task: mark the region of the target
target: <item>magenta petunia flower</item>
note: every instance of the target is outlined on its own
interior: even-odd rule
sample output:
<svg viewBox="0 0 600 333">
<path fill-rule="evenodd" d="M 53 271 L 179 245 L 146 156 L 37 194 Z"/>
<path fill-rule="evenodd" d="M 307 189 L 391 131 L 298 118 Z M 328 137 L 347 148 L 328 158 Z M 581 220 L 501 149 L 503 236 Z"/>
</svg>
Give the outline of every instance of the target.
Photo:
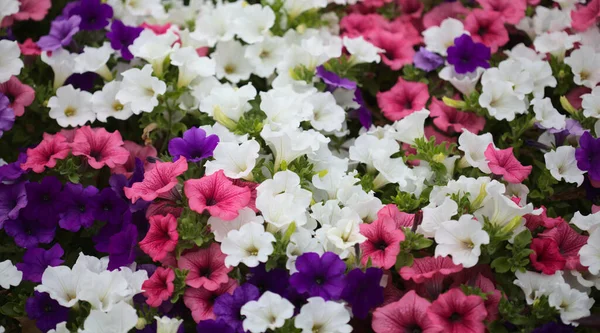
<svg viewBox="0 0 600 333">
<path fill-rule="evenodd" d="M 505 149 L 496 149 L 491 143 L 485 151 L 484 155 L 488 162 L 488 165 L 493 174 L 503 176 L 507 182 L 517 184 L 522 182 L 528 177 L 532 170 L 532 166 L 524 166 L 517 160 L 513 154 L 513 149 L 512 147 Z"/>
<path fill-rule="evenodd" d="M 443 21 L 448 18 L 452 18 L 459 19 L 467 15 L 469 11 L 461 2 L 457 1 L 453 2 L 448 2 L 442 3 L 434 7 L 423 16 L 423 24 L 424 30 L 433 26 L 440 26 Z"/>
<path fill-rule="evenodd" d="M 525 226 L 530 230 L 533 231 L 541 226 L 547 229 L 553 228 L 562 223 L 566 223 L 566 221 L 561 217 L 552 218 L 547 216 L 547 211 L 546 207 L 542 205 L 538 209 L 542 209 L 542 213 L 538 215 L 528 214 L 524 215 L 526 222 Z"/>
<path fill-rule="evenodd" d="M 186 280 L 186 284 L 193 288 L 204 288 L 210 291 L 217 290 L 221 284 L 226 283 L 229 279 L 227 274 L 233 270 L 233 267 L 226 267 L 224 263 L 226 255 L 221 252 L 219 244 L 215 243 L 211 243 L 209 247 L 188 252 L 181 256 L 178 262 L 178 268 L 185 270 L 189 270 Z"/>
<path fill-rule="evenodd" d="M 169 194 L 174 187 L 178 184 L 177 177 L 184 173 L 188 168 L 188 164 L 186 158 L 181 158 L 175 162 L 157 162 L 155 168 L 145 174 L 142 182 L 135 183 L 129 188 L 124 189 L 125 194 L 134 204 L 138 199 L 142 199 L 146 201 L 151 201 L 159 197 L 169 199 Z"/>
<path fill-rule="evenodd" d="M 177 230 L 177 220 L 173 215 L 167 214 L 166 216 L 158 215 L 150 216 L 149 221 L 150 227 L 144 239 L 139 244 L 140 248 L 155 261 L 159 261 L 165 258 L 169 252 L 173 251 L 177 244 L 179 237 Z"/>
<path fill-rule="evenodd" d="M 527 0 L 514 0 L 510 1 L 500 0 L 477 0 L 484 10 L 489 11 L 494 11 L 500 13 L 503 20 L 507 23 L 515 25 L 519 23 L 525 16 L 525 12 L 527 7 Z"/>
<path fill-rule="evenodd" d="M 430 96 L 426 84 L 418 82 L 412 82 L 406 81 L 400 77 L 397 82 L 389 91 L 377 93 L 377 101 L 379 106 L 382 110 L 385 117 L 392 121 L 400 120 L 416 111 L 418 111 L 424 108 Z"/>
<path fill-rule="evenodd" d="M 504 24 L 501 13 L 479 9 L 475 9 L 465 17 L 464 25 L 465 30 L 469 32 L 472 38 L 476 42 L 482 43 L 490 48 L 492 53 L 496 53 L 499 47 L 504 46 L 509 40 L 508 32 Z"/>
<path fill-rule="evenodd" d="M 152 170 L 156 164 L 148 162 L 148 157 L 157 157 L 157 151 L 155 147 L 151 145 L 144 146 L 138 144 L 134 142 L 125 140 L 123 146 L 129 153 L 129 157 L 125 163 L 120 165 L 117 165 L 113 168 L 111 168 L 111 172 L 115 174 L 122 174 L 129 178 L 133 175 L 136 167 L 136 158 L 143 162 L 144 170 L 146 172 Z"/>
<path fill-rule="evenodd" d="M 600 0 L 593 0 L 588 2 L 585 6 L 581 5 L 571 12 L 572 26 L 575 30 L 580 31 L 585 31 L 592 26 L 596 24 L 597 21 L 600 16 Z"/>
<path fill-rule="evenodd" d="M 463 112 L 446 105 L 443 101 L 439 100 L 434 96 L 429 107 L 430 111 L 430 115 L 433 119 L 434 125 L 439 129 L 447 133 L 462 133 L 464 128 L 477 135 L 484 127 L 486 122 L 484 117 L 479 116 L 472 112 Z"/>
<path fill-rule="evenodd" d="M 393 70 L 398 70 L 404 66 L 413 62 L 415 51 L 412 44 L 407 40 L 403 34 L 389 32 L 382 29 L 371 31 L 365 38 L 374 45 L 386 51 L 381 54 L 382 61 Z"/>
<path fill-rule="evenodd" d="M 384 217 L 369 224 L 365 223 L 360 225 L 360 233 L 368 239 L 359 245 L 363 255 L 360 262 L 364 265 L 371 259 L 373 266 L 388 269 L 395 265 L 396 258 L 400 251 L 400 242 L 404 240 L 404 234 L 401 230 L 397 229 L 395 221 L 390 217 Z"/>
<path fill-rule="evenodd" d="M 238 211 L 249 204 L 251 197 L 251 192 L 249 188 L 237 186 L 225 176 L 223 171 L 220 170 L 215 173 L 200 179 L 195 179 L 187 180 L 184 184 L 184 192 L 189 201 L 190 209 L 200 214 L 207 210 L 211 216 L 214 216 L 227 221 L 232 220 L 238 216 Z"/>
<path fill-rule="evenodd" d="M 51 0 L 19 0 L 20 4 L 19 8 L 19 12 L 7 17 L 2 21 L 0 26 L 3 27 L 12 25 L 14 21 L 23 21 L 27 20 L 40 21 L 44 19 L 48 12 L 51 7 Z"/>
<path fill-rule="evenodd" d="M 411 214 L 399 211 L 398 207 L 394 204 L 388 204 L 379 210 L 377 214 L 377 219 L 382 219 L 386 217 L 392 218 L 395 223 L 396 229 L 400 229 L 404 227 L 412 227 L 414 222 L 415 214 Z"/>
<path fill-rule="evenodd" d="M 89 126 L 85 126 L 76 130 L 75 138 L 71 146 L 73 155 L 86 157 L 89 165 L 95 169 L 100 169 L 105 166 L 113 168 L 117 165 L 121 165 L 125 163 L 129 157 L 129 152 L 123 147 L 123 141 L 121 135 L 118 131 L 111 133 L 102 128 L 92 128 Z"/>
<path fill-rule="evenodd" d="M 375 310 L 373 314 L 372 324 L 372 329 L 377 333 L 400 332 L 411 332 L 434 333 L 440 332 L 433 327 L 433 324 L 427 315 L 427 310 L 430 305 L 429 301 L 419 296 L 415 291 L 411 290 L 404 295 L 400 300 L 386 305 Z"/>
<path fill-rule="evenodd" d="M 232 294 L 238 285 L 236 279 L 229 279 L 228 281 L 220 285 L 218 289 L 211 291 L 204 288 L 187 288 L 184 294 L 184 303 L 189 310 L 191 311 L 193 319 L 197 322 L 210 319 L 215 319 L 216 317 L 213 311 L 215 301 L 221 294 Z"/>
<path fill-rule="evenodd" d="M 15 116 L 19 117 L 23 115 L 26 107 L 30 105 L 34 101 L 35 97 L 35 93 L 34 89 L 27 85 L 22 83 L 17 77 L 13 76 L 6 82 L 0 84 L 0 92 L 9 98 L 10 102 L 10 108 L 13 109 Z"/>
<path fill-rule="evenodd" d="M 418 287 L 417 290 L 420 294 L 429 296 L 433 298 L 437 297 L 444 289 L 445 284 L 447 277 L 461 271 L 463 269 L 462 265 L 455 265 L 450 257 L 424 257 L 415 259 L 411 267 L 402 267 L 399 272 L 401 277 L 408 282 L 409 280 Z"/>
<path fill-rule="evenodd" d="M 21 164 L 21 169 L 26 170 L 30 169 L 37 173 L 42 173 L 46 167 L 51 168 L 55 167 L 58 159 L 59 160 L 65 159 L 70 153 L 70 148 L 64 136 L 59 133 L 53 135 L 45 134 L 43 141 L 34 148 L 27 149 L 27 158 L 26 162 Z"/>
<path fill-rule="evenodd" d="M 454 288 L 439 296 L 428 308 L 427 314 L 434 327 L 438 329 L 438 332 L 485 332 L 485 325 L 483 321 L 488 315 L 481 297 L 474 295 L 467 296 L 458 288 Z"/>
<path fill-rule="evenodd" d="M 142 287 L 144 294 L 147 298 L 146 303 L 152 307 L 157 307 L 170 298 L 174 291 L 175 272 L 170 268 L 158 267 L 155 272 L 151 275 L 149 279 L 143 282 Z"/>
<path fill-rule="evenodd" d="M 547 238 L 555 241 L 559 249 L 560 253 L 566 260 L 565 269 L 570 270 L 580 270 L 582 267 L 579 258 L 579 251 L 587 242 L 589 237 L 580 234 L 570 227 L 568 223 L 563 221 L 553 228 L 549 229 L 538 235 L 542 239 Z"/>
<path fill-rule="evenodd" d="M 562 255 L 556 241 L 551 238 L 534 238 L 532 241 L 530 246 L 533 251 L 529 256 L 532 266 L 537 270 L 547 275 L 551 275 L 560 270 L 563 270 L 566 264 L 566 260 Z"/>
</svg>

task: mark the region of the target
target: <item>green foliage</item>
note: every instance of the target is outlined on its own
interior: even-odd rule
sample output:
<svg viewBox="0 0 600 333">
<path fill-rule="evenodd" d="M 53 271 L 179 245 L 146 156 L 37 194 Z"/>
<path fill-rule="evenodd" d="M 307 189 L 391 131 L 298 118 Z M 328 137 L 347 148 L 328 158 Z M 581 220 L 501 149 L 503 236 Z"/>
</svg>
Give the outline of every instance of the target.
<svg viewBox="0 0 600 333">
<path fill-rule="evenodd" d="M 177 258 L 185 250 L 196 246 L 200 247 L 211 242 L 213 238 L 213 236 L 207 223 L 208 219 L 208 215 L 200 215 L 186 207 L 178 221 L 177 230 L 179 234 L 179 241 L 176 250 Z"/>
<path fill-rule="evenodd" d="M 269 271 L 277 267 L 284 267 L 287 261 L 287 256 L 286 252 L 288 244 L 289 244 L 290 238 L 296 229 L 296 224 L 292 222 L 288 227 L 284 233 L 279 232 L 274 234 L 276 239 L 276 244 L 275 242 L 273 254 L 270 255 L 268 260 L 265 266 L 266 270 Z"/>
<path fill-rule="evenodd" d="M 405 239 L 400 243 L 401 249 L 396 261 L 395 267 L 396 271 L 405 266 L 411 266 L 414 260 L 414 255 L 411 253 L 414 251 L 419 251 L 427 249 L 433 245 L 433 240 L 426 238 L 421 234 L 418 234 L 407 228 L 405 228 L 404 231 Z"/>
<path fill-rule="evenodd" d="M 409 213 L 417 211 L 428 203 L 428 196 L 421 195 L 418 199 L 414 194 L 398 190 L 396 196 L 392 198 L 392 202 L 396 205 L 401 212 L 407 212 Z"/>
<path fill-rule="evenodd" d="M 187 274 L 190 272 L 187 270 L 182 270 L 178 268 L 174 268 L 175 275 L 174 286 L 174 290 L 171 299 L 171 301 L 173 304 L 177 302 L 184 293 L 186 288 L 186 280 Z"/>
<path fill-rule="evenodd" d="M 240 135 L 248 134 L 250 136 L 255 138 L 259 138 L 263 127 L 263 122 L 266 118 L 266 114 L 258 108 L 253 108 L 253 109 L 245 113 L 239 120 L 233 130 L 235 134 Z"/>
</svg>

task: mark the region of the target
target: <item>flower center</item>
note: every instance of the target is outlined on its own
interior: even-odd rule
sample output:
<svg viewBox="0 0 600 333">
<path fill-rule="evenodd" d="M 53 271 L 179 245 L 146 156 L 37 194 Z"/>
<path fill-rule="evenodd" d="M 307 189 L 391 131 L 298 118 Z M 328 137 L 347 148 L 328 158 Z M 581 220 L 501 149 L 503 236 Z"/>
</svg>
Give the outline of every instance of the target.
<svg viewBox="0 0 600 333">
<path fill-rule="evenodd" d="M 114 101 L 114 103 L 112 105 L 113 110 L 116 112 L 122 111 L 124 107 L 120 102 L 116 101 Z"/>
<path fill-rule="evenodd" d="M 590 75 L 589 72 L 588 72 L 584 70 L 580 72 L 580 76 L 581 80 L 586 80 L 588 79 Z"/>
<path fill-rule="evenodd" d="M 454 312 L 454 314 L 453 312 L 449 319 L 452 322 L 457 322 L 461 320 L 461 315 L 458 313 Z"/>
<path fill-rule="evenodd" d="M 149 87 L 147 88 L 145 88 L 145 92 L 148 97 L 154 97 L 154 93 L 155 93 L 153 89 L 154 88 Z"/>
<path fill-rule="evenodd" d="M 204 267 L 199 270 L 199 274 L 200 276 L 209 277 L 211 274 L 212 273 L 210 267 Z"/>
<path fill-rule="evenodd" d="M 231 74 L 235 73 L 236 69 L 236 66 L 232 64 L 229 64 L 224 67 L 224 69 L 225 73 L 230 74 Z"/>
<path fill-rule="evenodd" d="M 247 249 L 246 250 L 247 253 L 252 256 L 257 256 L 259 251 L 257 247 L 253 245 Z"/>
<path fill-rule="evenodd" d="M 381 240 L 379 241 L 374 245 L 377 249 L 382 250 L 382 251 L 386 249 L 388 245 L 385 241 Z"/>
<path fill-rule="evenodd" d="M 216 204 L 216 200 L 215 199 L 211 197 L 212 198 L 207 198 L 206 203 L 207 206 L 214 206 Z"/>
<path fill-rule="evenodd" d="M 97 161 L 101 161 L 102 159 L 102 153 L 98 151 L 91 151 L 89 155 Z"/>
<path fill-rule="evenodd" d="M 263 50 L 259 55 L 260 58 L 262 59 L 266 58 L 270 56 L 270 52 L 266 50 Z"/>
<path fill-rule="evenodd" d="M 68 117 L 74 116 L 76 113 L 76 109 L 71 106 L 68 106 L 64 111 L 64 115 Z"/>
<path fill-rule="evenodd" d="M 422 333 L 422 331 L 421 327 L 416 324 L 411 327 L 410 327 L 405 331 L 408 333 Z"/>
</svg>

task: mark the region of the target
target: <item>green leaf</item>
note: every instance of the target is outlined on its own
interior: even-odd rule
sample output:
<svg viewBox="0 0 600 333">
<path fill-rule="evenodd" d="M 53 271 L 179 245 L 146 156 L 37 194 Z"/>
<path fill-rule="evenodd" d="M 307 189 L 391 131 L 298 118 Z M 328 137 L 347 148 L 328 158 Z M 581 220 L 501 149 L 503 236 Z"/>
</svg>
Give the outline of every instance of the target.
<svg viewBox="0 0 600 333">
<path fill-rule="evenodd" d="M 411 253 L 407 252 L 400 252 L 398 256 L 396 261 L 395 268 L 398 272 L 402 267 L 408 266 L 408 267 L 412 266 L 412 265 L 414 261 L 414 257 Z"/>
<path fill-rule="evenodd" d="M 501 257 L 494 259 L 491 264 L 491 266 L 496 272 L 501 273 L 505 273 L 507 272 L 511 269 L 511 265 L 509 261 L 509 258 L 505 257 Z"/>
</svg>

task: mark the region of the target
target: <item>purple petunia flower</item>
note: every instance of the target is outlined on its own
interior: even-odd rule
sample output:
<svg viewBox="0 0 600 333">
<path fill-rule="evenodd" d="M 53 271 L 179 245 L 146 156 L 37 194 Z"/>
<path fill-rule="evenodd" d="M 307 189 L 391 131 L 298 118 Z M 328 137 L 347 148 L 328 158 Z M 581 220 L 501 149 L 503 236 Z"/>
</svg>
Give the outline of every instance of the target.
<svg viewBox="0 0 600 333">
<path fill-rule="evenodd" d="M 111 31 L 106 34 L 107 38 L 110 40 L 112 48 L 115 50 L 119 50 L 123 59 L 128 61 L 133 59 L 133 54 L 129 51 L 129 47 L 141 33 L 143 30 L 143 28 L 128 26 L 122 22 L 118 20 L 114 20 L 111 26 Z"/>
<path fill-rule="evenodd" d="M 95 211 L 94 218 L 97 220 L 107 222 L 111 224 L 118 224 L 122 219 L 123 214 L 127 211 L 129 207 L 128 203 L 124 200 L 110 188 L 103 188 L 100 192 L 96 197 L 96 203 L 98 208 Z"/>
<path fill-rule="evenodd" d="M 423 47 L 420 47 L 419 51 L 414 54 L 413 60 L 415 67 L 428 72 L 432 71 L 436 69 L 444 64 L 444 59 L 439 55 L 435 53 L 430 51 Z"/>
<path fill-rule="evenodd" d="M 553 322 L 549 322 L 549 323 L 542 325 L 544 326 L 539 327 L 532 331 L 532 333 L 570 333 L 575 332 L 573 326 L 567 325 L 561 323 Z"/>
<path fill-rule="evenodd" d="M 124 174 L 114 174 L 110 176 L 109 182 L 111 189 L 126 202 L 129 204 L 131 212 L 136 212 L 144 210 L 150 205 L 150 202 L 141 199 L 136 201 L 135 203 L 131 203 L 129 199 L 125 196 L 124 192 L 124 188 L 130 187 L 135 183 L 143 181 L 144 177 L 144 162 L 136 157 L 135 160 L 135 167 L 133 172 L 129 180 Z"/>
<path fill-rule="evenodd" d="M 17 245 L 23 248 L 29 248 L 34 247 L 41 243 L 46 244 L 50 243 L 54 239 L 56 228 L 55 224 L 46 222 L 44 223 L 36 219 L 29 219 L 19 215 L 19 218 L 14 220 L 7 220 L 4 225 L 4 229 L 7 234 L 12 237 Z"/>
<path fill-rule="evenodd" d="M 99 192 L 97 188 L 93 186 L 84 187 L 80 184 L 67 183 L 61 195 L 61 200 L 64 202 L 65 206 L 63 210 L 59 215 L 59 223 L 60 227 L 66 230 L 74 232 L 79 231 L 81 227 L 88 228 L 93 225 L 95 216 L 99 215 L 98 211 L 99 209 L 98 202 L 94 199 Z"/>
<path fill-rule="evenodd" d="M 226 323 L 222 321 L 217 321 L 212 319 L 208 320 L 201 321 L 197 324 L 196 328 L 198 333 L 212 332 L 219 333 L 235 333 L 234 329 L 233 329 Z"/>
<path fill-rule="evenodd" d="M 489 68 L 489 60 L 491 56 L 491 49 L 483 44 L 474 42 L 470 35 L 464 34 L 454 40 L 454 45 L 448 48 L 447 52 L 448 54 L 447 61 L 454 66 L 456 73 L 463 74 L 474 72 L 478 67 Z"/>
<path fill-rule="evenodd" d="M 27 299 L 25 308 L 29 319 L 35 320 L 35 324 L 41 331 L 46 332 L 52 329 L 55 329 L 57 324 L 68 320 L 69 316 L 69 308 L 63 307 L 46 293 L 42 293 L 35 291 L 33 296 Z"/>
<path fill-rule="evenodd" d="M 87 72 L 83 73 L 75 73 L 69 76 L 67 80 L 65 81 L 64 86 L 71 84 L 74 88 L 79 89 L 93 93 L 94 91 L 94 87 L 95 83 L 99 77 L 101 76 L 94 72 Z"/>
<path fill-rule="evenodd" d="M 65 19 L 54 20 L 51 25 L 51 29 L 49 35 L 41 37 L 37 43 L 40 48 L 45 51 L 54 51 L 70 44 L 74 35 L 79 31 L 79 27 L 81 20 L 80 16 L 74 15 L 69 18 L 65 20 Z"/>
<path fill-rule="evenodd" d="M 64 252 L 60 244 L 56 244 L 51 248 L 47 250 L 40 248 L 31 248 L 26 251 L 23 256 L 23 263 L 17 263 L 16 266 L 19 271 L 23 272 L 23 279 L 38 283 L 41 283 L 43 273 L 47 267 L 52 266 L 52 267 L 61 265 L 64 261 L 60 258 L 63 256 Z"/>
<path fill-rule="evenodd" d="M 246 277 L 247 282 L 255 286 L 260 290 L 261 294 L 268 291 L 284 296 L 289 285 L 288 281 L 289 277 L 287 269 L 275 268 L 267 272 L 265 264 L 261 264 L 256 267 L 250 268 L 250 272 Z"/>
<path fill-rule="evenodd" d="M 64 203 L 61 199 L 61 194 L 62 184 L 55 176 L 47 176 L 39 183 L 29 183 L 25 185 L 28 203 L 27 207 L 24 211 L 25 216 L 30 219 L 37 219 L 48 222 L 57 222 L 59 214 L 64 208 Z"/>
<path fill-rule="evenodd" d="M 260 292 L 258 288 L 251 284 L 247 283 L 236 288 L 232 294 L 225 293 L 216 298 L 213 309 L 217 319 L 225 322 L 234 329 L 235 332 L 242 333 L 244 332 L 242 323 L 243 319 L 240 312 L 243 305 L 252 300 L 257 300 L 260 296 Z"/>
<path fill-rule="evenodd" d="M 321 297 L 326 300 L 334 300 L 339 298 L 345 286 L 345 278 L 344 274 L 346 266 L 344 262 L 339 256 L 332 252 L 325 252 L 321 257 L 316 253 L 309 252 L 303 254 L 297 258 L 296 265 L 297 272 L 290 277 L 290 284 L 300 293 L 305 293 L 309 297 Z"/>
<path fill-rule="evenodd" d="M 336 73 L 328 71 L 323 66 L 319 66 L 316 70 L 316 76 L 322 79 L 328 86 L 332 90 L 339 88 L 343 88 L 348 90 L 352 90 L 357 88 L 357 84 L 353 81 L 346 78 L 343 78 L 337 75 Z"/>
<path fill-rule="evenodd" d="M 589 132 L 585 132 L 581 137 L 579 143 L 580 148 L 577 148 L 575 154 L 578 168 L 583 171 L 588 171 L 588 174 L 591 180 L 600 181 L 600 139 L 595 139 Z"/>
<path fill-rule="evenodd" d="M 121 231 L 110 238 L 108 247 L 109 259 L 108 269 L 113 270 L 130 264 L 134 261 L 136 256 L 135 251 L 138 240 L 138 231 L 135 225 L 130 224 Z"/>
<path fill-rule="evenodd" d="M 219 139 L 217 135 L 209 135 L 208 137 L 203 129 L 196 127 L 192 127 L 183 133 L 183 138 L 174 138 L 169 141 L 168 146 L 169 153 L 172 155 L 174 160 L 178 160 L 180 156 L 184 156 L 189 162 L 198 162 L 212 156 L 214 150 L 219 142 Z"/>
<path fill-rule="evenodd" d="M 80 0 L 78 5 L 70 11 L 70 15 L 77 15 L 81 17 L 81 22 L 79 26 L 81 30 L 98 30 L 102 29 L 108 25 L 110 20 L 113 16 L 113 10 L 111 6 L 103 3 L 99 0 Z"/>
<path fill-rule="evenodd" d="M 124 214 L 117 220 L 114 220 L 109 223 L 105 224 L 96 235 L 94 235 L 92 239 L 95 245 L 94 247 L 97 251 L 107 253 L 109 252 L 109 243 L 112 237 L 119 232 L 132 223 L 132 214 L 130 210 L 126 210 Z"/>
<path fill-rule="evenodd" d="M 15 115 L 14 111 L 10 106 L 10 99 L 2 93 L 0 93 L 0 137 L 3 137 L 4 132 L 9 131 L 13 127 L 15 120 Z"/>
<path fill-rule="evenodd" d="M 343 299 L 352 305 L 353 315 L 360 319 L 366 319 L 370 309 L 374 308 L 382 304 L 384 300 L 384 288 L 380 285 L 383 274 L 382 269 L 370 267 L 364 273 L 361 269 L 357 268 L 349 272 L 346 279 L 347 283 L 342 293 L 342 299 Z"/>
<path fill-rule="evenodd" d="M 21 164 L 26 162 L 27 158 L 27 154 L 23 152 L 20 152 L 17 159 L 15 162 L 10 163 L 0 166 L 0 183 L 14 181 L 20 178 L 25 172 L 21 167 Z"/>
<path fill-rule="evenodd" d="M 18 218 L 20 210 L 27 205 L 27 198 L 25 188 L 25 183 L 21 182 L 22 183 L 8 184 L 0 184 L 0 229 L 2 229 L 4 222 L 8 220 L 13 220 Z"/>
<path fill-rule="evenodd" d="M 372 115 L 371 111 L 367 108 L 361 92 L 359 88 L 355 90 L 355 95 L 353 100 L 360 105 L 360 108 L 356 111 L 358 115 L 359 120 L 361 124 L 364 128 L 369 129 L 373 123 L 372 119 Z"/>
</svg>

